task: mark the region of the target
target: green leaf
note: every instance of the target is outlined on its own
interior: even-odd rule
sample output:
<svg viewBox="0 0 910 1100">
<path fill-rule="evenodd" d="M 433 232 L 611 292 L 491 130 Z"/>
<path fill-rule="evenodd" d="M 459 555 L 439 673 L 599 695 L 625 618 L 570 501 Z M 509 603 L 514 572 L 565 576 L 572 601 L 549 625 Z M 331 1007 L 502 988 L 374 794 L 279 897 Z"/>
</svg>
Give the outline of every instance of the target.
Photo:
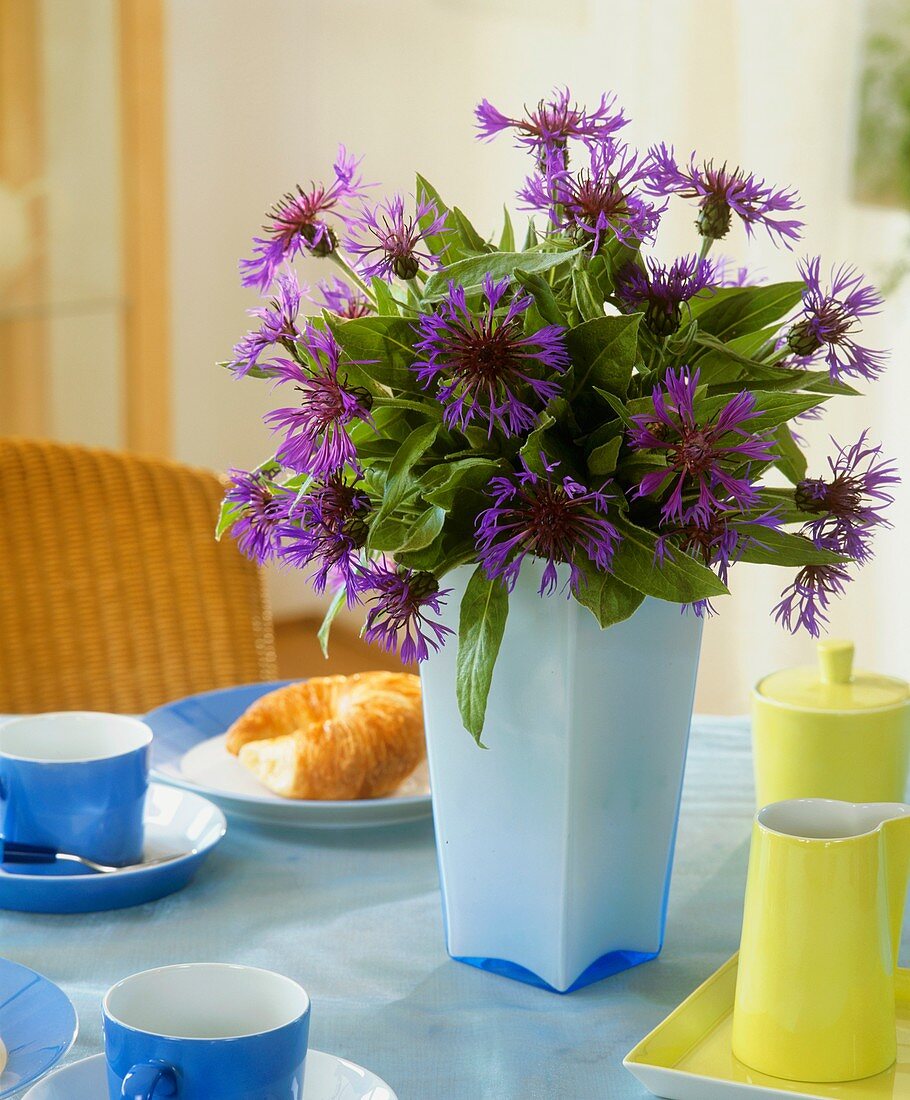
<svg viewBox="0 0 910 1100">
<path fill-rule="evenodd" d="M 677 552 L 671 559 L 668 555 L 660 565 L 655 559 L 657 537 L 653 532 L 637 526 L 622 515 L 612 519 L 622 538 L 613 560 L 613 571 L 617 578 L 644 594 L 672 602 L 687 603 L 700 599 L 725 594 L 729 591 L 712 570 L 685 553 Z"/>
<path fill-rule="evenodd" d="M 618 417 L 626 427 L 634 427 L 635 423 L 629 410 L 620 398 L 609 391 L 595 386 L 595 392 L 605 400 L 616 413 Z"/>
<path fill-rule="evenodd" d="M 579 313 L 584 321 L 591 321 L 598 320 L 604 317 L 604 300 L 597 287 L 584 268 L 576 268 L 572 273 L 573 300 Z"/>
<path fill-rule="evenodd" d="M 601 627 L 605 628 L 629 618 L 638 608 L 645 598 L 643 593 L 625 584 L 613 575 L 599 570 L 587 559 L 577 561 L 587 582 L 580 585 L 575 599 L 593 613 Z"/>
<path fill-rule="evenodd" d="M 438 192 L 419 172 L 416 177 L 416 195 L 423 196 L 435 203 L 438 214 L 446 214 L 446 222 L 444 231 L 428 235 L 424 238 L 431 252 L 440 256 L 442 263 L 446 266 L 464 258 L 465 254 L 459 235 L 455 230 L 454 219 L 451 209 L 442 199 Z M 421 228 L 424 232 L 435 219 L 431 211 L 418 220 Z"/>
<path fill-rule="evenodd" d="M 588 470 L 593 474 L 605 475 L 612 473 L 615 469 L 622 442 L 621 434 L 592 450 L 587 459 Z"/>
<path fill-rule="evenodd" d="M 740 355 L 752 358 L 767 344 L 776 341 L 779 331 L 779 325 L 773 324 L 725 342 L 725 347 Z"/>
<path fill-rule="evenodd" d="M 268 368 L 264 368 L 256 365 L 246 367 L 243 374 L 243 378 L 268 379 L 272 379 L 276 377 L 275 372 Z M 233 370 L 233 361 L 220 361 L 215 365 L 221 368 L 229 370 Z"/>
<path fill-rule="evenodd" d="M 784 476 L 795 485 L 805 477 L 807 472 L 807 460 L 786 424 L 782 424 L 774 432 L 774 444 L 779 456 L 774 463 Z"/>
<path fill-rule="evenodd" d="M 411 526 L 410 522 L 394 517 L 386 517 L 380 522 L 373 521 L 370 525 L 367 544 L 370 550 L 386 553 L 395 553 L 408 537 Z"/>
<path fill-rule="evenodd" d="M 335 318 L 330 323 L 333 334 L 350 362 L 344 368 L 350 376 L 362 384 L 379 383 L 396 391 L 413 392 L 420 391 L 419 379 L 410 367 L 417 357 L 412 347 L 416 336 L 410 321 L 403 318 L 382 316 L 342 320 Z"/>
<path fill-rule="evenodd" d="M 488 580 L 482 567 L 478 566 L 471 576 L 461 602 L 458 649 L 456 665 L 456 693 L 462 720 L 466 729 L 480 746 L 488 696 L 494 667 L 504 633 L 508 611 L 508 591 L 501 580 Z"/>
<path fill-rule="evenodd" d="M 499 252 L 470 257 L 459 261 L 440 271 L 435 272 L 427 281 L 424 290 L 424 297 L 428 300 L 441 298 L 446 294 L 450 280 L 469 291 L 480 287 L 485 274 L 490 274 L 496 279 L 513 276 L 518 271 L 537 273 L 548 271 L 565 263 L 577 254 L 580 248 L 569 251 L 557 252 Z"/>
<path fill-rule="evenodd" d="M 511 252 L 515 251 L 515 239 L 513 226 L 508 208 L 503 206 L 504 220 L 504 225 L 500 239 L 499 247 L 500 251 Z"/>
<path fill-rule="evenodd" d="M 582 475 L 577 463 L 578 454 L 553 430 L 556 420 L 546 411 L 541 417 L 537 426 L 528 436 L 519 453 L 530 470 L 540 476 L 549 477 L 543 460 L 557 461 L 560 465 L 559 477 L 567 475 L 578 478 Z"/>
<path fill-rule="evenodd" d="M 784 316 L 800 301 L 805 285 L 801 280 L 767 286 L 725 289 L 715 292 L 712 298 L 702 305 L 702 299 L 693 300 L 690 304 L 693 316 L 697 317 L 700 332 L 712 334 L 726 342 L 762 328 Z"/>
<path fill-rule="evenodd" d="M 222 500 L 220 506 L 219 514 L 216 526 L 215 537 L 217 541 L 220 541 L 226 532 L 232 528 L 234 524 L 241 516 L 245 507 L 243 504 L 226 500 Z"/>
<path fill-rule="evenodd" d="M 388 283 L 379 277 L 373 277 L 371 285 L 372 292 L 377 304 L 377 313 L 381 316 L 400 316 L 400 309 Z"/>
<path fill-rule="evenodd" d="M 526 251 L 536 246 L 538 242 L 538 237 L 535 224 L 533 218 L 529 218 L 528 222 L 522 250 Z"/>
<path fill-rule="evenodd" d="M 387 516 L 391 515 L 407 496 L 418 488 L 412 476 L 412 468 L 432 445 L 439 430 L 439 424 L 427 424 L 417 428 L 409 434 L 390 463 L 382 502 L 373 519 L 371 526 L 378 527 Z"/>
<path fill-rule="evenodd" d="M 851 560 L 833 552 L 816 548 L 810 540 L 800 535 L 756 524 L 742 526 L 743 531 L 751 535 L 756 541 L 743 552 L 739 560 L 757 564 L 767 564 L 785 567 L 797 567 L 805 565 L 841 564 Z"/>
<path fill-rule="evenodd" d="M 572 360 L 574 375 L 573 392 L 578 394 L 587 386 L 598 387 L 622 398 L 627 394 L 638 352 L 638 330 L 641 314 L 628 316 L 605 316 L 585 322 L 569 330 L 565 336 Z"/>
<path fill-rule="evenodd" d="M 532 295 L 542 320 L 549 324 L 556 324 L 564 327 L 568 324 L 566 316 L 556 299 L 552 289 L 545 279 L 539 275 L 521 271 L 515 271 L 515 280 Z"/>
<path fill-rule="evenodd" d="M 333 621 L 345 603 L 346 597 L 345 589 L 341 588 L 335 594 L 327 610 L 322 623 L 317 633 L 317 637 L 324 657 L 329 658 L 329 637 Z"/>
<path fill-rule="evenodd" d="M 737 346 L 741 344 L 741 340 L 724 341 L 710 333 L 699 330 L 695 333 L 694 343 L 708 349 L 710 353 L 719 355 L 725 361 L 731 360 L 750 371 L 773 371 L 777 370 L 760 363 L 750 356 L 738 350 Z M 711 363 L 710 355 L 704 357 Z M 703 360 L 699 360 L 700 367 Z"/>
<path fill-rule="evenodd" d="M 604 252 L 600 252 L 587 260 L 586 268 L 589 278 L 597 289 L 600 300 L 605 302 L 612 294 L 614 289 L 613 280 L 614 267 L 612 262 Z M 630 262 L 632 260 L 624 260 L 623 263 Z"/>
<path fill-rule="evenodd" d="M 754 391 L 756 415 L 747 422 L 749 432 L 769 431 L 829 399 L 821 395 L 809 395 L 770 391 Z M 696 399 L 695 405 L 696 417 L 700 422 L 716 415 L 730 400 L 730 394 L 719 394 Z"/>
<path fill-rule="evenodd" d="M 375 397 L 373 403 L 373 410 L 381 409 L 397 409 L 411 411 L 431 420 L 442 420 L 442 406 L 437 402 L 411 400 L 403 398 L 389 397 Z"/>
<path fill-rule="evenodd" d="M 492 250 L 491 246 L 480 235 L 467 217 L 459 208 L 455 207 L 452 212 L 455 222 L 455 226 L 463 244 L 468 251 L 484 253 Z"/>
<path fill-rule="evenodd" d="M 438 481 L 437 467 L 427 472 L 434 474 L 432 488 L 424 488 L 424 478 L 421 482 L 421 494 L 424 499 L 446 511 L 452 508 L 455 496 L 460 490 L 484 488 L 501 467 L 499 460 L 478 457 L 459 460 L 450 463 L 443 467 L 444 476 Z"/>
<path fill-rule="evenodd" d="M 818 518 L 817 514 L 809 513 L 798 508 L 795 502 L 794 488 L 771 487 L 765 486 L 759 490 L 759 503 L 751 509 L 745 515 L 757 518 L 768 511 L 773 510 L 782 524 L 803 524 Z"/>
<path fill-rule="evenodd" d="M 394 554 L 397 558 L 399 554 L 412 553 L 424 550 L 436 540 L 443 528 L 446 516 L 445 510 L 432 506 L 415 519 L 387 518 L 377 525 L 374 521 L 370 528 L 369 541 L 370 549 Z"/>
<path fill-rule="evenodd" d="M 414 551 L 423 549 L 432 543 L 443 528 L 446 517 L 446 511 L 440 507 L 432 505 L 412 523 L 408 525 L 408 535 L 405 542 L 395 549 L 406 551 Z"/>
</svg>

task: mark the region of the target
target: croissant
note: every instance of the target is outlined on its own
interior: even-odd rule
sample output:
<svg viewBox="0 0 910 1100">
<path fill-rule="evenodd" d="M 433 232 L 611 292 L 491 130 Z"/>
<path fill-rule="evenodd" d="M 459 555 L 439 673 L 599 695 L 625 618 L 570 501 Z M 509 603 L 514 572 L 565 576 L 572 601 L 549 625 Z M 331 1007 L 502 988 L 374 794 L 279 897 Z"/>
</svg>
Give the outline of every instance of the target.
<svg viewBox="0 0 910 1100">
<path fill-rule="evenodd" d="M 392 793 L 414 770 L 425 756 L 425 746 L 419 677 L 407 673 L 369 672 L 352 675 L 319 677 L 278 689 L 258 698 L 227 732 L 227 749 L 269 789 L 280 796 L 297 799 L 338 800 L 378 798 Z"/>
</svg>

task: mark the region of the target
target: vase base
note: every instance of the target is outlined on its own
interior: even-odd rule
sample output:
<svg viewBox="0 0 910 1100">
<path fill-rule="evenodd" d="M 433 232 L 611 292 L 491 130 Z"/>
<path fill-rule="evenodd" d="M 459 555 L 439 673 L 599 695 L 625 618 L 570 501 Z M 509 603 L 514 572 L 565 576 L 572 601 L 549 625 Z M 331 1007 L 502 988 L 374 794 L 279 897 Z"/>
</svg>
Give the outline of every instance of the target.
<svg viewBox="0 0 910 1100">
<path fill-rule="evenodd" d="M 623 971 L 655 959 L 659 954 L 659 950 L 654 952 L 642 952 L 618 950 L 609 953 L 596 960 L 567 989 L 558 989 L 530 970 L 515 963 L 502 959 L 478 957 L 464 957 L 450 956 L 456 961 L 514 980 L 559 994 L 567 994 Z"/>
</svg>

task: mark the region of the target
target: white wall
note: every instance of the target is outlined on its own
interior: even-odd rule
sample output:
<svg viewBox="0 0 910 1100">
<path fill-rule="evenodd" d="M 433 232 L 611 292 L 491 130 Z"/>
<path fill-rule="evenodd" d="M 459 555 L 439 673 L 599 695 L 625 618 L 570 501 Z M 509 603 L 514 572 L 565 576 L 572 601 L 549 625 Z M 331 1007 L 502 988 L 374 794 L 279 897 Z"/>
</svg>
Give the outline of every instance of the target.
<svg viewBox="0 0 910 1100">
<path fill-rule="evenodd" d="M 50 408 L 47 415 L 55 438 L 116 448 L 123 445 L 121 378 L 122 340 L 120 158 L 114 0 L 41 0 L 41 31 L 43 70 L 42 101 L 46 173 L 36 186 L 44 195 L 47 237 L 36 244 L 44 253 L 47 283 L 45 301 L 29 304 L 47 317 Z"/>
<path fill-rule="evenodd" d="M 859 212 L 849 203 L 849 176 L 861 5 L 850 0 L 638 0 L 502 0 L 494 5 L 481 0 L 169 0 L 170 120 L 176 446 L 180 459 L 217 466 L 253 464 L 269 453 L 269 438 L 256 416 L 270 406 L 268 390 L 253 382 L 237 383 L 213 367 L 244 329 L 243 309 L 256 303 L 252 292 L 240 289 L 235 267 L 269 202 L 297 182 L 326 174 L 339 139 L 366 155 L 364 171 L 390 188 L 410 187 L 414 168 L 421 171 L 487 230 L 519 183 L 527 162 L 505 140 L 484 146 L 473 140 L 472 107 L 483 95 L 507 109 L 538 98 L 556 83 L 568 83 L 583 102 L 608 87 L 617 90 L 634 120 L 628 137 L 643 144 L 662 138 L 743 164 L 780 183 L 798 184 L 806 201 L 807 250 L 880 268 L 908 236 L 906 215 Z M 810 643 L 785 637 L 767 616 L 788 576 L 768 570 L 742 569 L 735 578 L 736 596 L 706 631 L 701 707 L 742 711 L 750 682 L 774 666 L 812 657 Z M 907 589 L 899 569 L 910 513 L 903 499 L 892 512 L 901 532 L 881 538 L 878 563 L 853 588 L 834 616 L 834 630 L 857 638 L 864 662 L 898 673 L 910 671 Z M 847 439 L 867 423 L 910 471 L 910 437 L 903 423 L 909 389 L 901 350 L 872 398 L 843 403 L 824 427 Z M 906 288 L 876 327 L 879 342 L 907 346 Z M 748 255 L 772 277 L 791 277 L 793 257 L 760 241 Z M 690 212 L 679 209 L 660 242 L 667 254 L 691 247 Z M 275 587 L 279 612 L 299 607 L 304 591 L 298 577 L 288 576 Z M 824 431 L 816 431 L 815 469 L 825 458 Z M 322 272 L 314 261 L 302 273 L 315 280 Z M 730 238 L 743 255 L 741 232 Z"/>
</svg>

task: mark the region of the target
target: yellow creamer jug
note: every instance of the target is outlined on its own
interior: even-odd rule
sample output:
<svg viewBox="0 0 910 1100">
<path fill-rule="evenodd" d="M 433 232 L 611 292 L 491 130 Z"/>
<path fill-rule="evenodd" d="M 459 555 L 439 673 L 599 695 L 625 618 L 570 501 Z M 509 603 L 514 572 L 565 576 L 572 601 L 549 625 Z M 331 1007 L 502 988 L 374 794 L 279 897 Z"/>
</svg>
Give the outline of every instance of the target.
<svg viewBox="0 0 910 1100">
<path fill-rule="evenodd" d="M 910 861 L 910 806 L 900 803 L 857 803 L 820 799 L 802 799 L 774 803 L 758 811 L 753 826 L 733 1020 L 733 1052 L 740 1061 L 762 1073 L 795 1081 L 838 1082 L 864 1078 L 884 1071 L 896 1060 L 895 979 Z"/>
</svg>

